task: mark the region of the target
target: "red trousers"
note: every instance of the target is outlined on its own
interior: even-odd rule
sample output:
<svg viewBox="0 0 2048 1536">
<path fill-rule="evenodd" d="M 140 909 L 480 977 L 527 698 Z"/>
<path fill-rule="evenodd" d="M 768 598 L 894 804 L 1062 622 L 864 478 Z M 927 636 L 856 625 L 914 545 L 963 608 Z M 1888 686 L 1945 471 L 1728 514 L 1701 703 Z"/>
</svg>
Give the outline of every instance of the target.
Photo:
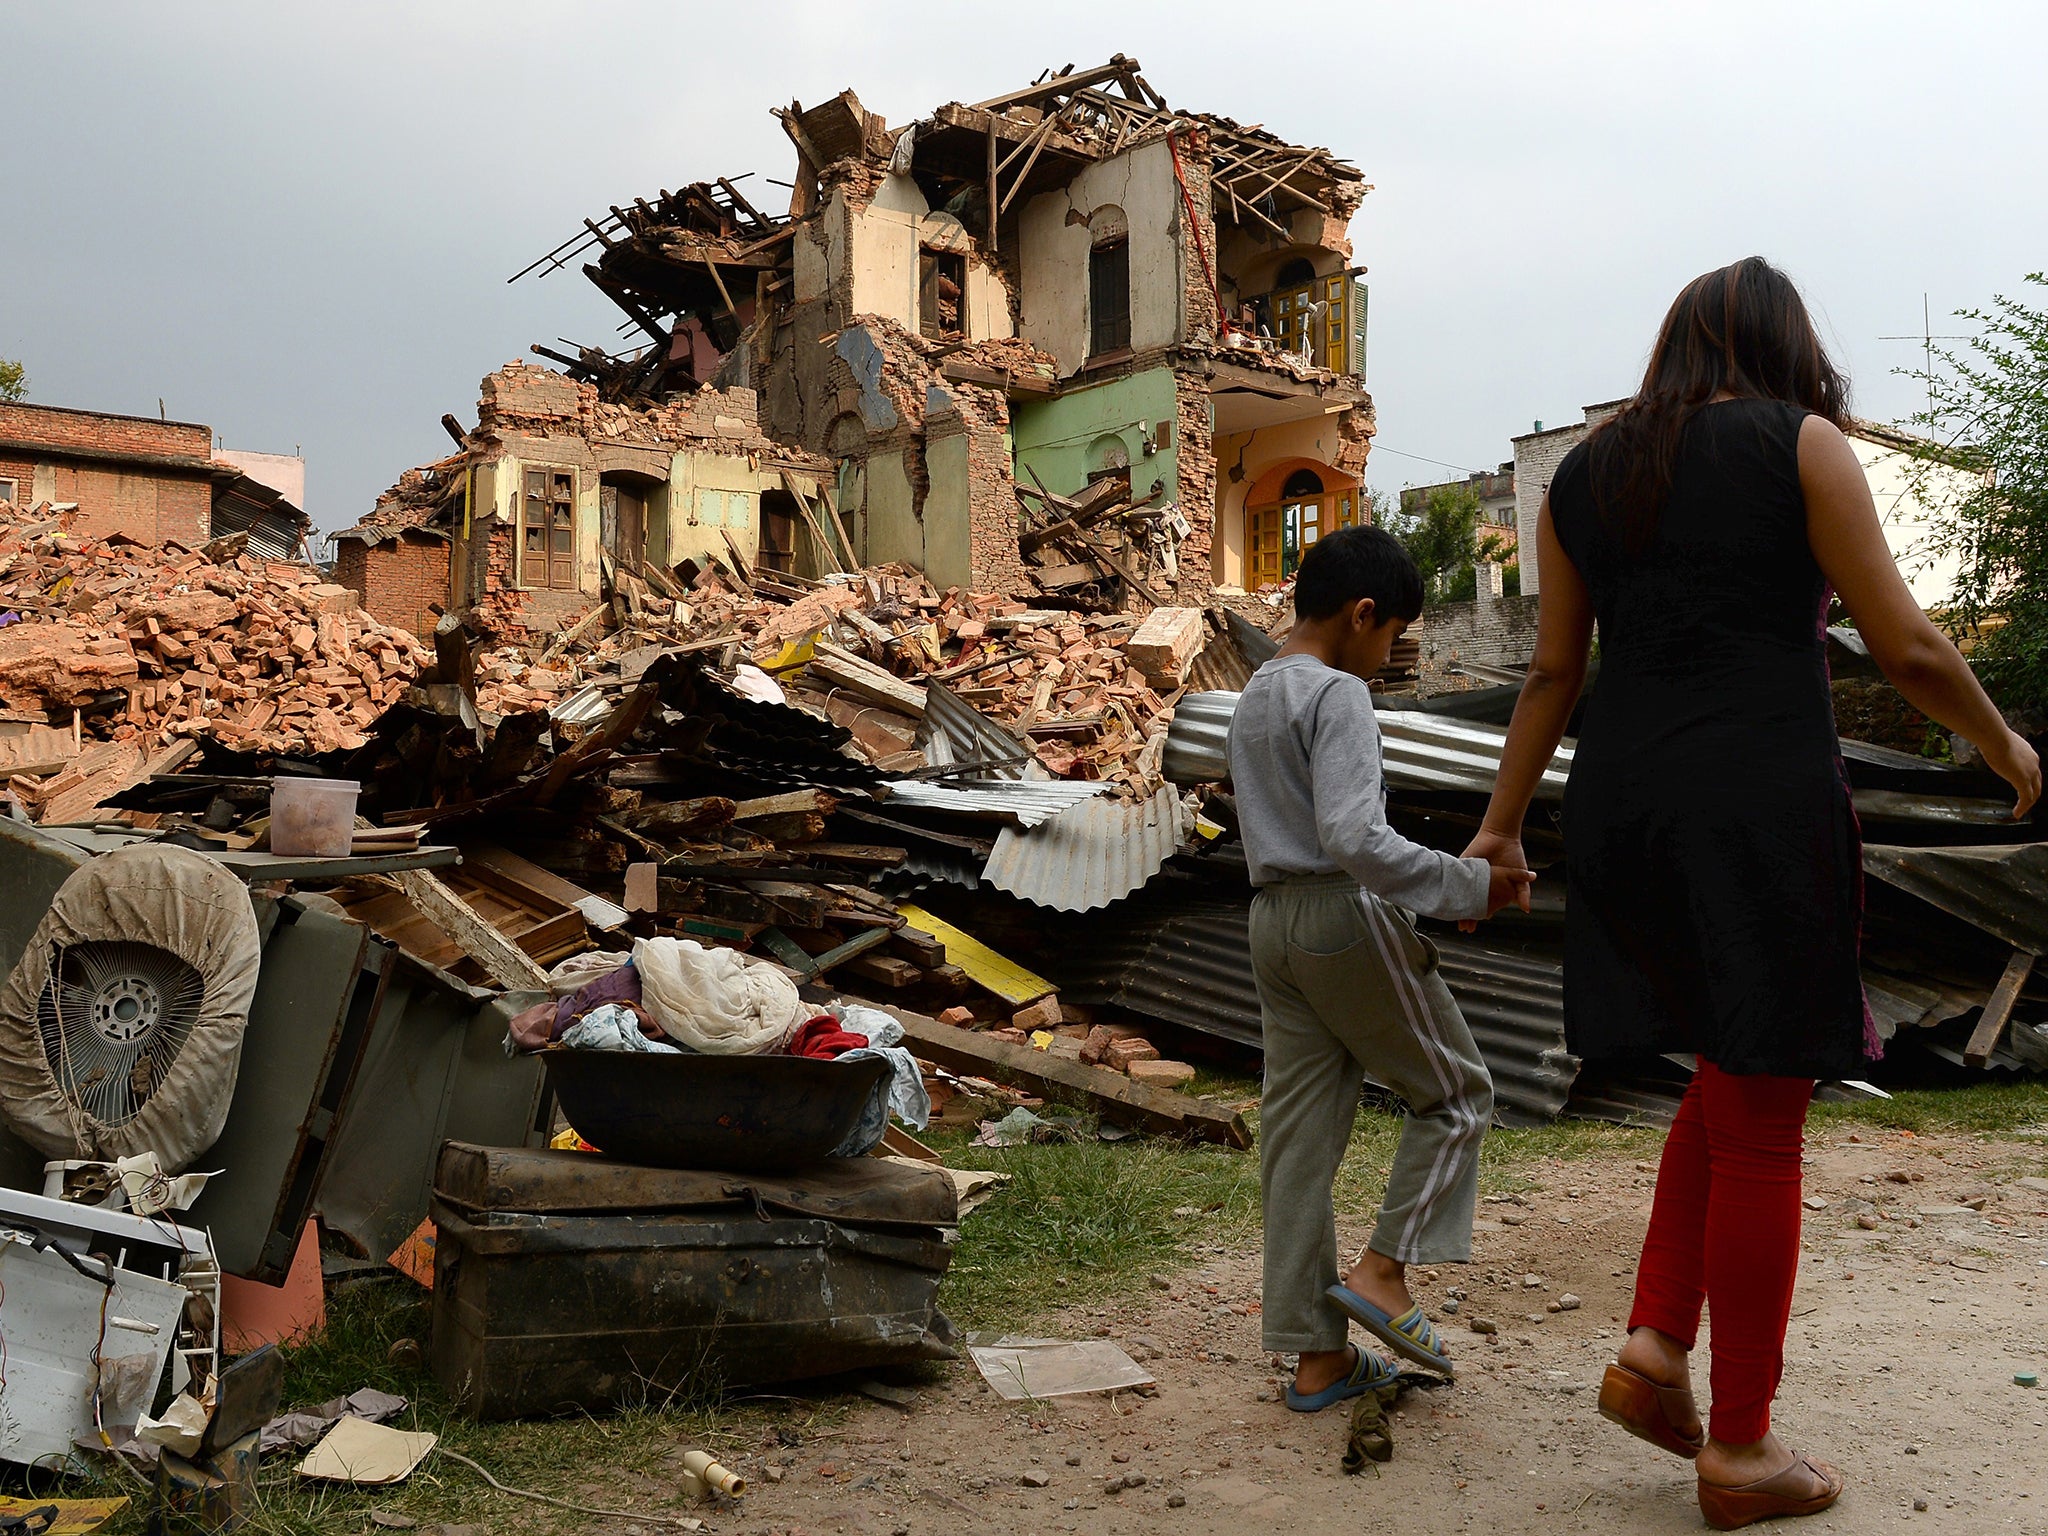
<svg viewBox="0 0 2048 1536">
<path fill-rule="evenodd" d="M 1712 1312 L 1711 1435 L 1723 1443 L 1748 1445 L 1770 1431 L 1770 1409 L 1782 1371 L 1784 1341 L 1800 1252 L 1802 1131 L 1814 1084 L 1811 1079 L 1725 1073 L 1702 1057 L 1666 1140 L 1629 1328 L 1651 1327 L 1691 1349 L 1696 1341 L 1704 1302 Z"/>
</svg>

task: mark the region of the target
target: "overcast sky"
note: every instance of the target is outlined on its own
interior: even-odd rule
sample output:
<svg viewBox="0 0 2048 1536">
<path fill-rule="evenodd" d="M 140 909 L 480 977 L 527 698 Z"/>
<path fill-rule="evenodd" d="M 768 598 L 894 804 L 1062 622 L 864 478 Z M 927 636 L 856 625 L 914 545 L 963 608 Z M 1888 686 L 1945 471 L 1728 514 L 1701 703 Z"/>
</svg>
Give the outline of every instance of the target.
<svg viewBox="0 0 2048 1536">
<path fill-rule="evenodd" d="M 1132 54 L 1172 105 L 1224 114 L 1349 157 L 1374 186 L 1352 230 L 1371 288 L 1369 379 L 1381 422 L 1369 477 L 1384 490 L 1509 458 L 1509 437 L 1631 390 L 1662 308 L 1693 274 L 1755 251 L 1789 268 L 1818 312 L 1864 416 L 1897 420 L 1915 408 L 1917 345 L 1878 338 L 1920 331 L 1924 291 L 1937 323 L 2048 265 L 2046 6 L 1994 3 L 1461 4 L 985 4 L 750 4 L 430 0 L 334 5 L 6 2 L 0 8 L 8 109 L 0 137 L 0 354 L 25 362 L 33 400 L 210 423 L 229 447 L 305 453 L 309 509 L 324 529 L 354 522 L 402 469 L 446 452 L 443 411 L 473 422 L 478 378 L 540 340 L 607 341 L 620 317 L 574 270 L 507 286 L 506 278 L 613 203 L 718 174 L 788 179 L 793 155 L 767 109 L 852 88 L 893 124 L 1028 83 L 1042 68 Z"/>
</svg>

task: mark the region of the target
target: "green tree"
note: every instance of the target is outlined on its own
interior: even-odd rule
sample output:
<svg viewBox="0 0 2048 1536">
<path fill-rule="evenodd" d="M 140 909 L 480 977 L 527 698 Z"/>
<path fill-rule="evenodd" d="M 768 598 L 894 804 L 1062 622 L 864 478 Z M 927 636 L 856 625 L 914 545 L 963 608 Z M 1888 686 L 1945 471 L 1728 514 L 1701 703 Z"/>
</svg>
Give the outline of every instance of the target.
<svg viewBox="0 0 2048 1536">
<path fill-rule="evenodd" d="M 1957 486 L 1932 496 L 1944 518 L 1931 543 L 1937 551 L 1958 557 L 1959 571 L 1951 598 L 1950 623 L 1958 632 L 1976 635 L 1970 660 L 1996 701 L 2008 711 L 2048 712 L 2048 311 L 1999 294 L 1990 309 L 1958 312 L 1983 327 L 1963 348 L 1940 350 L 1937 369 L 1924 377 L 1930 391 L 1930 407 L 1914 418 L 1935 440 L 1920 452 L 1930 467 L 1964 465 L 1976 472 L 1967 477 L 1923 475 L 1922 487 Z M 2026 282 L 2048 288 L 2048 277 L 2036 272 Z"/>
<path fill-rule="evenodd" d="M 1426 597 L 1432 603 L 1470 598 L 1477 588 L 1473 568 L 1476 540 L 1482 517 L 1482 505 L 1476 489 L 1466 483 L 1431 487 L 1419 507 L 1408 510 L 1390 508 L 1382 514 L 1386 527 L 1398 537 L 1423 575 Z"/>
<path fill-rule="evenodd" d="M 24 366 L 20 362 L 0 357 L 0 401 L 18 401 L 25 397 L 26 390 L 26 375 Z"/>
</svg>

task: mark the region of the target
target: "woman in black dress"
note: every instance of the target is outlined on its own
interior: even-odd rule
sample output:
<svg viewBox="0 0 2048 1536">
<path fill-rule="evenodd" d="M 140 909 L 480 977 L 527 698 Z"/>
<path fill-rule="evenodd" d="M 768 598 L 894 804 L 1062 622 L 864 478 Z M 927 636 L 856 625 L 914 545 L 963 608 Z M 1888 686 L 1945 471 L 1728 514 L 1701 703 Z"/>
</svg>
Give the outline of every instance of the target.
<svg viewBox="0 0 2048 1536">
<path fill-rule="evenodd" d="M 1769 1430 L 1798 1258 L 1802 1129 L 1815 1078 L 1853 1076 L 1878 1052 L 1859 977 L 1860 843 L 1833 721 L 1823 641 L 1827 600 L 1839 595 L 1883 672 L 1918 709 L 1972 741 L 2029 810 L 2042 785 L 2036 753 L 2008 728 L 1960 656 L 1914 603 L 1887 547 L 1861 467 L 1844 436 L 1846 394 L 1789 279 L 1754 257 L 1695 279 L 1670 308 L 1637 396 L 1560 464 L 1539 517 L 1540 634 L 1483 829 L 1466 854 L 1524 868 L 1519 829 L 1581 687 L 1597 620 L 1602 662 L 1563 804 L 1568 874 L 1565 1000 L 1568 1040 L 1583 1057 L 1696 1051 L 1699 1067 L 1666 1142 L 1626 1345 L 1602 1388 L 1601 1412 L 1649 1441 L 1697 1461 L 1701 1510 L 1717 1529 L 1829 1507 L 1843 1486 L 1834 1469 L 1786 1450 Z M 1705 1302 L 1713 1311 L 1711 1437 L 1694 1407 L 1687 1367 Z"/>
</svg>

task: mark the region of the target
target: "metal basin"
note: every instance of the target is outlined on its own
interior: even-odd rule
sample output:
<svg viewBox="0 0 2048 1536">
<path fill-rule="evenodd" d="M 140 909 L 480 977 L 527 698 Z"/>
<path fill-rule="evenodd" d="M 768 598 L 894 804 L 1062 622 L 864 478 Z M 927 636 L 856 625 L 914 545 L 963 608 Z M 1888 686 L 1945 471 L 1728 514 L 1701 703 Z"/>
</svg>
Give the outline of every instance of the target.
<svg viewBox="0 0 2048 1536">
<path fill-rule="evenodd" d="M 646 1166 L 741 1171 L 791 1169 L 829 1155 L 853 1129 L 872 1091 L 892 1071 L 888 1062 L 877 1057 L 847 1062 L 780 1056 L 658 1055 L 556 1048 L 541 1053 L 551 1083 L 571 1126 L 609 1157 Z"/>
</svg>

